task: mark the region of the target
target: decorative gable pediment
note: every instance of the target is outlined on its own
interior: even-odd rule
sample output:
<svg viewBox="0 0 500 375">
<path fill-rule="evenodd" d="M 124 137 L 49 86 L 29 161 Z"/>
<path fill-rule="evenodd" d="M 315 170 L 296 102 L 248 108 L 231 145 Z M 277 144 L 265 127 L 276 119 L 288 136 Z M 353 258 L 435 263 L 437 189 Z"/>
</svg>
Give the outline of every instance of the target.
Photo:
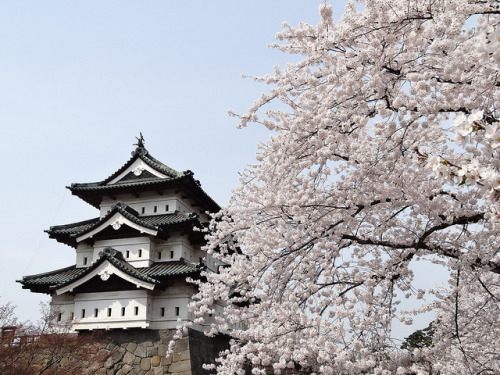
<svg viewBox="0 0 500 375">
<path fill-rule="evenodd" d="M 82 274 L 74 279 L 70 282 L 55 289 L 56 294 L 59 295 L 67 292 L 71 292 L 76 288 L 88 282 L 97 276 L 105 283 L 113 274 L 125 281 L 134 285 L 138 288 L 153 290 L 155 286 L 155 280 L 148 277 L 139 275 L 135 269 L 124 261 L 121 254 L 115 250 L 107 247 L 100 255 L 100 260 L 97 262 Z"/>
<path fill-rule="evenodd" d="M 147 164 L 142 160 L 142 159 L 138 158 L 119 174 L 108 182 L 107 181 L 107 185 L 110 185 L 119 183 L 122 181 L 128 181 L 136 179 L 145 179 L 158 178 L 162 179 L 170 177 L 158 171 Z"/>
<path fill-rule="evenodd" d="M 106 229 L 106 228 L 111 227 L 116 230 L 120 229 L 122 225 L 126 225 L 134 229 L 135 229 L 141 233 L 145 233 L 154 236 L 158 235 L 158 230 L 148 228 L 137 223 L 124 216 L 121 212 L 117 211 L 106 219 L 97 224 L 94 228 L 83 233 L 83 234 L 76 238 L 76 242 L 80 242 L 92 237 Z"/>
</svg>

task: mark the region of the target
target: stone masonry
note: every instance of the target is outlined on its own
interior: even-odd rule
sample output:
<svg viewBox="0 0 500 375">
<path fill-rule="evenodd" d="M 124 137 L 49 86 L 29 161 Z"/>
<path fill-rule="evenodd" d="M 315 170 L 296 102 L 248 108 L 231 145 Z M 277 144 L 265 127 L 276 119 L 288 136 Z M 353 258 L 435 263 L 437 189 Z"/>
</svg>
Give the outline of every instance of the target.
<svg viewBox="0 0 500 375">
<path fill-rule="evenodd" d="M 95 369 L 95 373 L 101 375 L 202 375 L 211 373 L 202 369 L 202 363 L 212 363 L 219 352 L 227 348 L 229 339 L 223 336 L 212 338 L 207 337 L 202 333 L 190 329 L 188 335 L 177 342 L 172 355 L 167 358 L 166 353 L 168 349 L 168 345 L 176 331 L 170 330 L 147 330 L 135 329 L 133 330 L 116 330 L 105 332 L 100 339 L 108 343 L 101 350 L 113 353 L 104 363 L 90 363 L 89 367 Z"/>
</svg>

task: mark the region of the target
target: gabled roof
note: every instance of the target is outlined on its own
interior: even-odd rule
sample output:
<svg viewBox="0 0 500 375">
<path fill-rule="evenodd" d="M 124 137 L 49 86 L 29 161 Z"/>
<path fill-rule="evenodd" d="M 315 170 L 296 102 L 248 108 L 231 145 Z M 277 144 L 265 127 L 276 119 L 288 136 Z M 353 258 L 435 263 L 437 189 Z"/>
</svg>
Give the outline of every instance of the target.
<svg viewBox="0 0 500 375">
<path fill-rule="evenodd" d="M 145 233 L 162 238 L 168 238 L 169 233 L 189 223 L 189 228 L 196 226 L 201 227 L 202 225 L 197 215 L 193 213 L 187 214 L 178 212 L 167 214 L 147 216 L 140 216 L 134 209 L 121 202 L 117 202 L 112 208 L 104 217 L 71 224 L 52 226 L 47 232 L 50 238 L 54 238 L 58 241 L 76 248 L 78 243 L 88 238 L 96 236 L 107 228 L 112 227 L 117 230 L 123 225 L 128 226 L 140 232 Z"/>
<path fill-rule="evenodd" d="M 26 276 L 17 281 L 22 284 L 24 289 L 29 289 L 33 292 L 44 293 L 50 294 L 54 292 L 61 294 L 82 285 L 97 275 L 101 276 L 106 273 L 112 273 L 136 285 L 136 287 L 142 287 L 148 289 L 152 289 L 156 286 L 163 286 L 170 278 L 185 278 L 189 276 L 198 276 L 203 268 L 202 265 L 189 262 L 181 258 L 179 261 L 162 262 L 154 263 L 149 267 L 136 268 L 132 266 L 124 260 L 122 253 L 111 248 L 107 248 L 101 252 L 98 260 L 90 266 L 85 268 L 77 268 L 73 266 L 41 274 Z"/>
<path fill-rule="evenodd" d="M 150 155 L 146 148 L 142 147 L 137 147 L 135 151 L 132 152 L 132 157 L 119 169 L 107 178 L 100 183 L 107 184 L 114 180 L 121 174 L 125 171 L 138 159 L 142 160 L 145 164 L 157 171 L 163 174 L 169 178 L 178 178 L 183 176 L 187 172 L 179 172 L 173 169 L 159 161 Z M 149 174 L 146 178 L 150 178 Z"/>
<path fill-rule="evenodd" d="M 196 200 L 205 207 L 205 209 L 211 212 L 216 212 L 220 210 L 220 206 L 202 189 L 199 181 L 194 179 L 193 172 L 189 171 L 179 172 L 162 163 L 150 155 L 148 151 L 140 145 L 132 154 L 132 156 L 122 167 L 105 179 L 99 182 L 85 183 L 74 183 L 67 187 L 72 193 L 97 208 L 98 208 L 102 200 L 103 196 L 113 196 L 124 193 L 138 193 L 146 191 L 159 191 L 169 189 L 179 189 L 188 194 L 190 198 Z"/>
</svg>

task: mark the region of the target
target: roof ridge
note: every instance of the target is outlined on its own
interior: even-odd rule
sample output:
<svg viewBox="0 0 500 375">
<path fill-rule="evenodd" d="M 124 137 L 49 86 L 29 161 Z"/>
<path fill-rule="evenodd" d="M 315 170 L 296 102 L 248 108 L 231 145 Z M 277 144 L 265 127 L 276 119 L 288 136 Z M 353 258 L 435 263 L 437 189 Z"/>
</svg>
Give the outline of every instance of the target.
<svg viewBox="0 0 500 375">
<path fill-rule="evenodd" d="M 160 169 L 164 171 L 168 176 L 173 178 L 180 177 L 181 177 L 187 173 L 185 172 L 180 172 L 168 166 L 152 156 L 145 148 L 143 154 L 139 154 L 139 158 L 154 169 Z"/>
</svg>

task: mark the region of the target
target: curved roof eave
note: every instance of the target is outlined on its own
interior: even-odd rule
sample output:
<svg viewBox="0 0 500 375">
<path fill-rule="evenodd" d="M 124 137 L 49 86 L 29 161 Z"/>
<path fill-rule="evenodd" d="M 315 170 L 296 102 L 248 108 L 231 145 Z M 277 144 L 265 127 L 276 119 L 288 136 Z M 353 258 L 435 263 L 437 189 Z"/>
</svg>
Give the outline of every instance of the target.
<svg viewBox="0 0 500 375">
<path fill-rule="evenodd" d="M 83 284 L 90 279 L 97 275 L 103 272 L 103 274 L 107 271 L 109 275 L 114 274 L 134 284 L 138 287 L 143 287 L 147 289 L 154 289 L 154 286 L 160 282 L 146 275 L 140 273 L 132 266 L 125 261 L 121 252 L 111 248 L 106 248 L 101 252 L 99 253 L 100 258 L 83 272 L 73 278 L 61 283 L 50 286 L 49 289 L 53 290 L 58 294 L 62 294 L 73 289 L 78 286 Z M 104 263 L 108 262 L 111 267 Z"/>
</svg>

